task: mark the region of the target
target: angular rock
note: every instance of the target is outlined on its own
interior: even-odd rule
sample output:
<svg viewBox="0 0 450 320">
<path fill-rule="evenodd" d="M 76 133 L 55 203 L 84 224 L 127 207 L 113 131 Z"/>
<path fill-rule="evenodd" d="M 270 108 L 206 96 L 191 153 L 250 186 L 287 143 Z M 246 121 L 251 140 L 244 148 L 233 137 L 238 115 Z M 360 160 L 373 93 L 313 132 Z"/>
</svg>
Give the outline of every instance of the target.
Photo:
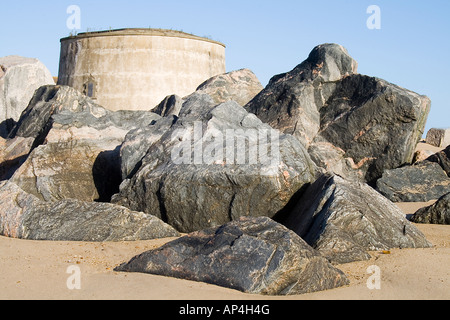
<svg viewBox="0 0 450 320">
<path fill-rule="evenodd" d="M 178 232 L 157 218 L 140 212 L 134 212 L 122 207 L 104 203 L 85 202 L 71 199 L 54 202 L 44 202 L 25 192 L 16 185 L 10 182 L 1 182 L 0 187 L 0 235 L 10 237 L 31 240 L 70 241 L 88 241 L 93 242 L 149 240 L 157 238 L 174 237 L 179 236 Z"/>
<path fill-rule="evenodd" d="M 31 149 L 34 139 L 32 138 L 27 138 L 17 137 L 13 139 L 4 139 L 0 137 L 0 181 L 8 180 L 14 173 L 23 163 L 27 157 Z"/>
<path fill-rule="evenodd" d="M 419 210 L 412 216 L 410 220 L 415 223 L 427 224 L 431 224 L 450 225 L 450 192 L 442 197 L 433 205 Z"/>
<path fill-rule="evenodd" d="M 70 198 L 86 201 L 97 201 L 108 202 L 113 194 L 117 193 L 122 180 L 120 166 L 120 147 L 127 133 L 136 127 L 148 125 L 161 117 L 153 113 L 142 111 L 123 111 L 111 112 L 96 104 L 90 99 L 70 87 L 50 86 L 39 88 L 11 135 L 22 136 L 34 138 L 33 150 L 22 166 L 15 173 L 11 179 L 27 192 L 47 201 L 53 201 Z"/>
<path fill-rule="evenodd" d="M 381 178 L 378 180 L 376 185 L 377 191 L 393 202 L 426 202 L 438 199 L 442 196 L 450 191 L 450 179 L 442 168 L 438 163 L 427 161 L 423 161 L 413 165 L 391 170 L 386 170 Z"/>
<path fill-rule="evenodd" d="M 276 219 L 295 232 L 314 248 L 318 250 L 327 258 L 334 263 L 342 263 L 370 259 L 368 251 L 387 250 L 394 248 L 406 248 L 429 247 L 429 243 L 421 232 L 407 220 L 404 214 L 393 204 L 364 183 L 345 180 L 341 177 L 329 174 L 324 174 L 304 192 L 293 209 Z"/>
<path fill-rule="evenodd" d="M 422 136 L 431 104 L 428 98 L 389 83 L 383 80 L 357 74 L 357 64 L 342 46 L 334 44 L 325 44 L 314 48 L 307 60 L 288 73 L 273 77 L 266 88 L 245 106 L 246 110 L 255 114 L 264 122 L 285 133 L 294 135 L 308 148 L 315 148 L 317 164 L 339 161 L 337 167 L 344 170 L 334 172 L 340 174 L 353 171 L 357 172 L 348 176 L 362 176 L 365 181 L 372 182 L 381 176 L 385 169 L 393 169 L 412 161 L 416 145 Z M 317 149 L 316 145 L 329 142 L 332 150 L 328 151 L 322 147 Z M 342 149 L 345 154 L 336 158 L 335 150 Z"/>
<path fill-rule="evenodd" d="M 426 143 L 437 147 L 446 147 L 450 145 L 450 128 L 446 129 L 439 129 L 433 128 L 428 131 L 426 139 Z"/>
<path fill-rule="evenodd" d="M 139 168 L 133 176 L 122 183 L 119 194 L 114 196 L 112 201 L 134 210 L 146 212 L 161 218 L 181 232 L 187 233 L 221 225 L 244 216 L 265 216 L 272 217 L 287 204 L 292 197 L 304 186 L 315 179 L 316 168 L 303 146 L 292 136 L 284 135 L 264 124 L 254 115 L 248 113 L 235 102 L 231 101 L 215 107 L 207 95 L 194 94 L 191 101 L 184 104 L 179 118 L 164 135 L 149 147 L 146 155 L 142 160 Z"/>
<path fill-rule="evenodd" d="M 442 151 L 435 154 L 426 159 L 426 161 L 438 163 L 445 172 L 447 173 L 448 177 L 450 177 L 450 146 L 447 147 L 447 148 Z"/>
<path fill-rule="evenodd" d="M 248 69 L 243 69 L 216 76 L 206 81 L 198 87 L 196 92 L 210 95 L 216 104 L 220 104 L 232 100 L 243 106 L 253 99 L 257 94 L 261 92 L 264 88 L 253 72 Z"/>
<path fill-rule="evenodd" d="M 262 217 L 256 218 L 243 217 L 238 220 L 224 225 L 218 228 L 213 228 L 193 233 L 169 243 L 158 249 L 146 252 L 134 258 L 130 262 L 117 267 L 115 271 L 146 273 L 173 277 L 195 281 L 199 281 L 230 288 L 253 294 L 274 295 L 294 295 L 330 289 L 345 285 L 349 283 L 343 272 L 335 268 L 324 258 L 309 246 L 299 237 L 294 233 L 270 219 Z"/>
<path fill-rule="evenodd" d="M 0 57 L 0 123 L 10 119 L 18 121 L 22 112 L 27 106 L 35 91 L 40 87 L 45 85 L 54 84 L 54 81 L 49 71 L 41 62 L 36 59 L 17 56 Z"/>
</svg>

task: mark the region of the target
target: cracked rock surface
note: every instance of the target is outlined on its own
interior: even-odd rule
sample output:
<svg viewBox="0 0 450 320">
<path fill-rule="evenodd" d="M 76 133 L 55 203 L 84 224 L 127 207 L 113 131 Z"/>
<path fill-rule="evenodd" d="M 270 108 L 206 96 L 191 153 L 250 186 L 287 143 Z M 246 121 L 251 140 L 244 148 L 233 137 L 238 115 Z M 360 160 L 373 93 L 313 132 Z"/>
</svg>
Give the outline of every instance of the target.
<svg viewBox="0 0 450 320">
<path fill-rule="evenodd" d="M 323 257 L 292 231 L 266 217 L 251 218 L 243 217 L 237 220 L 216 228 L 195 232 L 169 243 L 158 249 L 146 252 L 134 258 L 130 262 L 117 267 L 115 271 L 148 273 L 204 282 L 234 289 L 249 293 L 269 295 L 293 295 L 330 289 L 348 284 L 348 280 L 343 272 L 334 267 Z"/>
</svg>

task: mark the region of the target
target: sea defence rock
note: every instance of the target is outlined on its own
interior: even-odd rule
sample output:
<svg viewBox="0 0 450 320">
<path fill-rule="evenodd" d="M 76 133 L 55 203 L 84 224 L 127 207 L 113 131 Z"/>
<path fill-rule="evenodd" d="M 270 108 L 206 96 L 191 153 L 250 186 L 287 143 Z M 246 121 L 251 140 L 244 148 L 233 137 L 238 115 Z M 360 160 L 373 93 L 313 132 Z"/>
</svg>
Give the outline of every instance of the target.
<svg viewBox="0 0 450 320">
<path fill-rule="evenodd" d="M 316 167 L 299 141 L 290 135 L 285 135 L 263 123 L 254 115 L 247 112 L 235 102 L 231 101 L 215 106 L 214 101 L 208 95 L 196 93 L 184 103 L 176 123 L 169 122 L 169 129 L 163 134 L 150 134 L 149 144 L 145 156 L 137 163 L 139 167 L 131 178 L 124 181 L 120 187 L 120 193 L 113 197 L 113 202 L 137 211 L 142 211 L 160 217 L 181 232 L 187 233 L 221 225 L 237 219 L 242 216 L 263 216 L 272 217 L 279 211 L 284 208 L 293 196 L 306 185 L 315 181 Z M 125 176 L 136 162 L 137 158 L 121 170 Z M 129 145 L 129 141 L 125 140 L 121 154 L 125 154 L 124 146 Z M 128 159 L 123 159 L 122 163 L 128 163 Z M 130 135 L 131 139 L 141 140 Z M 130 143 L 138 146 L 143 143 Z"/>
<path fill-rule="evenodd" d="M 257 94 L 261 92 L 264 88 L 254 73 L 248 69 L 241 69 L 213 77 L 204 82 L 197 88 L 197 92 L 207 94 L 211 96 L 216 104 L 220 104 L 232 100 L 243 106 L 253 99 Z"/>
<path fill-rule="evenodd" d="M 7 180 L 12 176 L 17 168 L 19 168 L 26 159 L 31 149 L 34 139 L 30 138 L 17 137 L 13 139 L 4 139 L 0 137 L 0 181 Z"/>
<path fill-rule="evenodd" d="M 266 88 L 245 106 L 246 110 L 255 114 L 264 122 L 285 133 L 294 135 L 309 149 L 313 149 L 315 162 L 326 170 L 350 178 L 358 178 L 364 181 L 373 182 L 380 177 L 385 169 L 393 169 L 412 162 L 416 146 L 423 134 L 431 103 L 428 98 L 377 78 L 357 74 L 357 63 L 342 46 L 335 44 L 323 44 L 313 49 L 308 59 L 289 72 L 273 77 Z"/>
<path fill-rule="evenodd" d="M 377 182 L 376 187 L 377 191 L 390 200 L 394 202 L 426 202 L 438 199 L 443 195 L 450 192 L 450 178 L 438 163 L 425 160 L 414 165 L 391 170 L 386 170 L 381 178 Z"/>
<path fill-rule="evenodd" d="M 433 224 L 450 225 L 450 192 L 440 198 L 434 205 L 418 210 L 411 218 L 410 220 L 415 223 L 429 224 Z"/>
<path fill-rule="evenodd" d="M 36 59 L 17 56 L 9 56 L 0 58 L 0 123 L 10 119 L 14 121 L 18 120 L 23 110 L 26 108 L 36 89 L 45 85 L 55 84 L 50 72 L 40 61 Z M 7 135 L 7 132 L 2 132 L 4 137 Z"/>
<path fill-rule="evenodd" d="M 426 139 L 426 143 L 437 147 L 446 147 L 450 145 L 450 128 L 446 129 L 439 129 L 433 128 L 428 131 Z"/>
<path fill-rule="evenodd" d="M 42 200 L 53 201 L 70 198 L 86 201 L 97 201 L 108 202 L 113 194 L 119 191 L 118 187 L 121 182 L 119 148 L 127 133 L 134 128 L 148 125 L 161 117 L 150 112 L 140 111 L 122 111 L 112 112 L 103 108 L 72 88 L 57 86 L 47 86 L 39 88 L 11 134 L 15 137 L 28 137 L 34 139 L 33 150 L 26 160 L 10 179 L 26 191 L 38 197 Z"/>
<path fill-rule="evenodd" d="M 105 203 L 86 202 L 70 199 L 53 202 L 45 202 L 32 195 L 25 192 L 19 187 L 13 183 L 4 181 L 0 183 L 0 235 L 10 237 L 31 240 L 70 241 L 88 241 L 93 242 L 149 240 L 157 238 L 173 237 L 180 236 L 174 229 L 157 218 L 140 212 L 134 212 L 126 208 Z"/>
<path fill-rule="evenodd" d="M 324 258 L 293 232 L 269 219 L 264 217 L 255 218 L 243 217 L 237 220 L 216 228 L 211 228 L 193 233 L 169 243 L 158 249 L 146 252 L 119 266 L 114 270 L 125 272 L 136 272 L 167 276 L 190 280 L 199 281 L 230 288 L 253 294 L 274 295 L 294 295 L 330 289 L 342 286 L 349 283 L 343 272 L 335 268 Z"/>
<path fill-rule="evenodd" d="M 426 159 L 427 161 L 432 162 L 438 163 L 441 167 L 447 174 L 450 178 L 450 147 L 449 145 L 446 149 L 431 156 Z"/>
<path fill-rule="evenodd" d="M 306 190 L 292 210 L 286 215 L 276 219 L 295 232 L 314 248 L 318 250 L 333 263 L 342 263 L 370 259 L 368 251 L 387 250 L 394 248 L 405 248 L 430 247 L 429 243 L 421 232 L 407 220 L 404 214 L 391 202 L 379 194 L 365 183 L 348 181 L 338 176 L 328 174 L 324 174 Z"/>
</svg>

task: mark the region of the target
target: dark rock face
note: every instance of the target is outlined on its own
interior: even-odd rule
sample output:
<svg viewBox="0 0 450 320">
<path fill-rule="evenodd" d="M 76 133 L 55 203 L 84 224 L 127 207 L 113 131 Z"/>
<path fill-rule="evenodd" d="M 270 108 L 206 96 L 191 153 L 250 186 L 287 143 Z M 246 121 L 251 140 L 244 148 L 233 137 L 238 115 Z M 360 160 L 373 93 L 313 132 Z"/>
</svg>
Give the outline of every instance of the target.
<svg viewBox="0 0 450 320">
<path fill-rule="evenodd" d="M 423 133 L 431 103 L 429 99 L 380 79 L 356 74 L 357 64 L 342 46 L 331 44 L 326 44 L 315 47 L 308 59 L 290 72 L 274 77 L 263 91 L 245 106 L 248 111 L 254 113 L 264 122 L 285 133 L 292 134 L 302 142 L 309 150 L 313 149 L 317 164 L 327 170 L 348 177 L 357 177 L 371 183 L 381 176 L 385 169 L 393 169 L 412 161 L 415 148 Z"/>
<path fill-rule="evenodd" d="M 69 241 L 89 241 L 93 242 L 149 240 L 157 238 L 175 237 L 180 235 L 174 229 L 157 218 L 140 212 L 134 212 L 126 208 L 105 203 L 86 202 L 70 199 L 53 202 L 45 202 L 25 192 L 16 185 L 10 182 L 1 182 L 0 187 L 0 205 L 2 209 L 0 213 L 0 235 L 30 240 Z"/>
<path fill-rule="evenodd" d="M 412 166 L 408 166 L 396 169 L 385 171 L 382 178 L 377 181 L 377 190 L 383 195 L 394 202 L 425 202 L 438 199 L 443 195 L 450 192 L 450 179 L 442 168 L 438 163 L 427 161 L 423 161 Z"/>
<path fill-rule="evenodd" d="M 113 202 L 135 210 L 149 213 L 161 218 L 181 232 L 186 233 L 220 225 L 244 216 L 265 216 L 272 217 L 286 205 L 294 194 L 304 186 L 314 180 L 316 169 L 302 145 L 290 135 L 284 135 L 264 124 L 255 115 L 247 113 L 241 106 L 232 101 L 214 107 L 207 95 L 196 95 L 193 101 L 186 101 L 181 111 L 179 120 L 164 134 L 150 146 L 135 175 L 122 183 L 119 194 L 113 197 Z M 266 149 L 267 153 L 258 153 Z"/>
<path fill-rule="evenodd" d="M 429 224 L 433 224 L 450 225 L 450 192 L 442 197 L 433 205 L 419 210 L 411 217 L 411 221 L 415 223 Z"/>
<path fill-rule="evenodd" d="M 260 82 L 252 71 L 248 69 L 241 69 L 213 77 L 204 82 L 198 87 L 196 92 L 210 95 L 216 104 L 220 104 L 232 100 L 243 106 L 247 104 L 251 100 L 260 92 L 264 89 Z"/>
<path fill-rule="evenodd" d="M 284 225 L 293 230 L 314 248 L 318 250 L 333 263 L 344 263 L 361 260 L 365 260 L 371 258 L 367 251 L 386 250 L 394 248 L 407 248 L 426 247 L 430 245 L 422 233 L 406 219 L 404 214 L 392 203 L 379 194 L 365 183 L 351 182 L 337 176 L 325 174 L 307 189 L 291 212 L 286 216 L 279 219 Z"/>
<path fill-rule="evenodd" d="M 128 131 L 141 126 L 145 126 L 162 117 L 152 113 L 143 111 L 125 111 L 111 112 L 96 104 L 89 98 L 69 87 L 53 86 L 44 86 L 37 91 L 12 133 L 12 136 L 34 138 L 33 150 L 24 163 L 15 173 L 11 180 L 17 184 L 26 191 L 38 197 L 42 200 L 53 201 L 70 198 L 86 201 L 99 201 L 106 202 L 110 201 L 112 195 L 118 192 L 121 179 L 119 148 Z"/>
<path fill-rule="evenodd" d="M 434 162 L 438 163 L 447 174 L 450 178 L 450 144 L 447 148 L 442 151 L 435 154 L 426 159 L 427 161 Z"/>
<path fill-rule="evenodd" d="M 329 264 L 327 260 L 310 247 L 296 234 L 268 218 L 260 217 L 258 218 L 241 218 L 217 228 L 213 228 L 193 233 L 167 244 L 159 249 L 147 252 L 118 267 L 115 271 L 148 273 L 204 282 L 234 289 L 249 293 L 269 295 L 292 295 L 324 290 L 346 285 L 348 281 L 343 273 Z"/>
<path fill-rule="evenodd" d="M 151 111 L 163 117 L 172 116 L 178 116 L 179 113 L 184 101 L 182 98 L 176 95 L 170 95 L 172 96 L 168 96 L 154 109 Z"/>
</svg>

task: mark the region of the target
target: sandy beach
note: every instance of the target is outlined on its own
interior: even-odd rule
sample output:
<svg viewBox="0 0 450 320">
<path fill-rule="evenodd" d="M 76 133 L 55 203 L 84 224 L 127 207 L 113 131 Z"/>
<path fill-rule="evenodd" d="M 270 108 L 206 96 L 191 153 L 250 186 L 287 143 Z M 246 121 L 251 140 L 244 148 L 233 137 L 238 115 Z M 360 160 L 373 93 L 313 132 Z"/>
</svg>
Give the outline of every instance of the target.
<svg viewBox="0 0 450 320">
<path fill-rule="evenodd" d="M 0 237 L 0 299 L 51 300 L 282 300 L 365 300 L 369 299 L 394 300 L 413 300 L 420 299 L 445 300 L 450 299 L 450 226 L 442 225 L 416 225 L 434 246 L 428 249 L 395 249 L 388 252 L 371 252 L 372 259 L 366 261 L 356 262 L 337 266 L 349 277 L 350 285 L 332 290 L 296 296 L 271 297 L 247 294 L 238 291 L 207 284 L 145 274 L 121 273 L 113 271 L 115 267 L 146 251 L 159 247 L 175 238 L 146 241 L 107 243 L 30 241 Z M 367 283 L 372 274 L 367 271 L 370 266 L 377 266 L 381 272 L 381 289 L 368 289 Z M 398 207 L 407 215 L 413 214 L 420 208 L 431 205 L 434 201 L 423 203 L 397 203 Z M 80 272 L 80 288 L 70 289 L 67 284 L 73 274 L 68 272 L 72 266 L 78 267 Z M 431 150 L 431 146 L 421 143 L 417 149 Z M 434 153 L 443 149 L 435 147 Z"/>
<path fill-rule="evenodd" d="M 299 299 L 303 300 L 328 299 L 450 299 L 450 226 L 428 225 L 416 225 L 435 246 L 429 249 L 396 249 L 387 254 L 380 252 L 371 252 L 372 260 L 337 266 L 346 273 L 351 282 L 349 286 L 327 291 L 297 296 L 281 297 L 268 297 L 245 294 L 237 291 L 206 284 L 144 274 L 130 274 L 114 272 L 114 267 L 145 251 L 158 247 L 173 239 L 162 239 L 150 241 L 106 243 L 50 242 L 20 240 L 0 237 L 0 299 L 40 299 L 51 300 L 56 299 L 99 300 L 129 300 L 248 300 L 271 299 Z M 368 266 L 377 265 L 381 271 L 381 290 L 368 290 L 367 282 L 371 274 L 367 273 Z M 71 275 L 66 272 L 70 266 L 78 266 L 81 273 L 81 289 L 70 290 L 67 285 L 67 281 Z M 406 215 L 425 205 L 423 203 L 398 204 Z"/>
</svg>

